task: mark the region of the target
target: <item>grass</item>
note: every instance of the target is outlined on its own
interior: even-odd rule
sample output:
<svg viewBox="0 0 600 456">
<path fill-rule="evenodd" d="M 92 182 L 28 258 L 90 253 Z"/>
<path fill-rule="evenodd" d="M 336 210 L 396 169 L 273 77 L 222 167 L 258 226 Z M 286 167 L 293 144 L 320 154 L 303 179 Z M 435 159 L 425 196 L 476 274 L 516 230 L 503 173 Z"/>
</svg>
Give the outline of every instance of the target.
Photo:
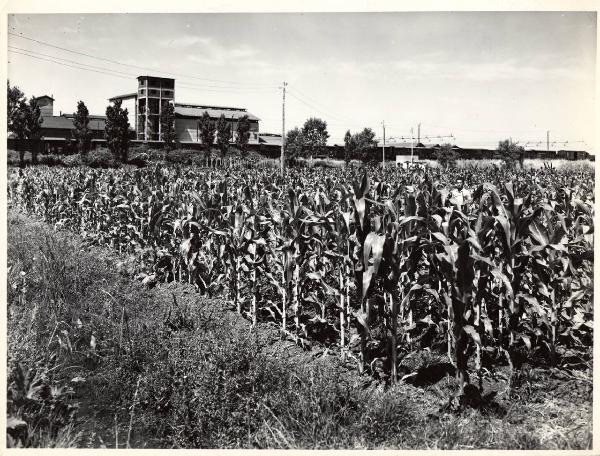
<svg viewBox="0 0 600 456">
<path fill-rule="evenodd" d="M 27 429 L 12 429 L 12 444 L 36 447 L 259 448 L 365 448 L 458 449 L 481 448 L 514 449 L 578 449 L 591 447 L 591 384 L 588 376 L 557 379 L 547 373 L 525 376 L 516 390 L 498 395 L 506 414 L 494 414 L 472 409 L 455 412 L 440 411 L 456 388 L 451 378 L 423 388 L 401 383 L 391 388 L 356 373 L 354 368 L 318 347 L 305 352 L 291 342 L 280 339 L 276 330 L 264 323 L 253 329 L 222 300 L 202 298 L 184 284 L 161 284 L 149 290 L 120 270 L 119 264 L 124 260 L 108 250 L 88 247 L 73 234 L 53 231 L 47 225 L 10 211 L 8 221 L 8 351 L 9 355 L 8 416 L 27 422 Z"/>
</svg>

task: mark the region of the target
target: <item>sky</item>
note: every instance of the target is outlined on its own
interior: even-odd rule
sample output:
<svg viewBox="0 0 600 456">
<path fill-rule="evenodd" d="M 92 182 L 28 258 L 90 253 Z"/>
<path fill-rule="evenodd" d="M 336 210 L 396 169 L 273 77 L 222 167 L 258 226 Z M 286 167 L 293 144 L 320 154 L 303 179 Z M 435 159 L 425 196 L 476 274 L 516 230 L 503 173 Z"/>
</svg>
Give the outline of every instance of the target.
<svg viewBox="0 0 600 456">
<path fill-rule="evenodd" d="M 458 146 L 495 148 L 499 140 L 510 138 L 529 148 L 546 149 L 546 132 L 550 130 L 551 149 L 596 150 L 596 12 L 390 12 L 386 13 L 104 14 L 52 14 L 8 15 L 8 75 L 11 85 L 18 85 L 27 96 L 49 94 L 55 98 L 54 113 L 75 111 L 78 99 L 84 101 L 92 114 L 104 114 L 110 96 L 136 91 L 138 75 L 145 74 L 175 78 L 175 102 L 242 107 L 261 119 L 260 132 L 282 133 L 282 82 L 287 82 L 285 112 L 286 130 L 302 125 L 309 116 L 327 121 L 331 144 L 342 144 L 344 132 L 372 128 L 381 139 L 384 121 L 387 140 L 408 138 L 420 128 L 422 142 L 455 142 Z"/>
</svg>

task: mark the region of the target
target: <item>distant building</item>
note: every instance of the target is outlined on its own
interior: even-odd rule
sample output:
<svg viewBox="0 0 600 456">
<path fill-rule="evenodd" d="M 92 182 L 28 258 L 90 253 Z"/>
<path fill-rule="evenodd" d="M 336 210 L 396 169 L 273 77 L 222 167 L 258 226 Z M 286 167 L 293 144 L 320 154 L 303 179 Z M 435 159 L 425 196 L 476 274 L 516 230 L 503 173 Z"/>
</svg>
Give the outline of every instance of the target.
<svg viewBox="0 0 600 456">
<path fill-rule="evenodd" d="M 561 159 L 572 160 L 585 160 L 590 159 L 590 155 L 587 151 L 565 150 L 557 150 L 556 156 Z"/>
<path fill-rule="evenodd" d="M 248 112 L 245 108 L 225 107 L 179 103 L 175 103 L 175 128 L 176 136 L 180 142 L 200 142 L 200 119 L 206 111 L 209 114 L 211 121 L 216 123 L 222 115 L 224 115 L 230 127 L 231 133 L 231 142 L 234 142 L 237 129 L 238 122 L 241 117 L 247 116 L 250 124 L 250 143 L 259 143 L 259 118 Z"/>
<path fill-rule="evenodd" d="M 272 146 L 280 148 L 282 145 L 282 138 L 281 134 L 265 133 L 258 133 L 258 140 L 259 144 L 266 146 Z"/>
<path fill-rule="evenodd" d="M 161 132 L 160 118 L 163 111 L 169 103 L 174 104 L 175 116 L 175 130 L 177 140 L 182 143 L 200 143 L 199 126 L 201 118 L 206 111 L 214 123 L 224 114 L 231 128 L 231 141 L 234 141 L 238 122 L 241 117 L 247 116 L 250 124 L 250 143 L 258 144 L 259 118 L 241 108 L 175 102 L 175 79 L 150 76 L 138 76 L 138 92 L 111 97 L 108 101 L 124 100 L 135 100 L 135 129 L 137 139 L 147 141 L 161 141 Z"/>
<path fill-rule="evenodd" d="M 35 98 L 39 106 L 42 120 L 41 129 L 41 139 L 43 143 L 44 150 L 50 151 L 63 146 L 65 142 L 73 138 L 72 133 L 74 126 L 73 124 L 74 114 L 61 113 L 57 116 L 54 115 L 53 104 L 54 98 L 47 95 L 43 95 Z M 92 141 L 96 141 L 103 140 L 106 120 L 105 116 L 91 115 L 89 117 L 90 121 L 88 126 L 92 134 Z M 8 139 L 12 139 L 12 134 Z"/>
<path fill-rule="evenodd" d="M 40 109 L 41 115 L 44 117 L 49 116 L 53 116 L 53 104 L 54 98 L 47 95 L 42 95 L 44 96 L 36 97 L 35 99 Z"/>
</svg>

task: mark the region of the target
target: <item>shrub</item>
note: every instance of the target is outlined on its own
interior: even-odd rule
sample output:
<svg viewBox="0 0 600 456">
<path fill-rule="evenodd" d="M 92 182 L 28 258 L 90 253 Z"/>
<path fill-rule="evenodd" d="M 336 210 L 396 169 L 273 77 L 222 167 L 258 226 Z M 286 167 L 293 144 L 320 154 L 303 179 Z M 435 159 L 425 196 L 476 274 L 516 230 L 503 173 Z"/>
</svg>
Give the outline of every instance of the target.
<svg viewBox="0 0 600 456">
<path fill-rule="evenodd" d="M 84 164 L 85 164 L 92 168 L 115 168 L 119 167 L 119 162 L 115 158 L 111 152 L 106 149 L 98 149 L 87 154 L 84 160 Z"/>
<path fill-rule="evenodd" d="M 84 164 L 82 157 L 78 154 L 73 154 L 75 155 L 69 155 L 62 158 L 62 162 L 63 166 L 68 167 L 74 167 L 83 166 Z M 94 152 L 90 152 L 91 155 Z"/>
<path fill-rule="evenodd" d="M 165 152 L 164 150 L 151 148 L 147 152 L 147 156 L 149 161 L 160 161 L 165 160 L 168 154 L 173 153 L 171 152 Z"/>
<path fill-rule="evenodd" d="M 513 142 L 512 139 L 507 139 L 503 141 L 500 141 L 496 150 L 494 158 L 498 158 L 503 160 L 504 164 L 507 168 L 514 169 L 518 164 L 522 169 L 523 165 L 525 151 L 523 146 L 519 146 L 517 142 Z"/>
<path fill-rule="evenodd" d="M 443 144 L 440 148 L 435 151 L 435 158 L 440 164 L 444 168 L 455 167 L 458 156 L 456 152 L 452 147 L 452 145 L 447 143 L 448 144 Z"/>
<path fill-rule="evenodd" d="M 19 152 L 12 150 L 8 150 L 7 153 L 7 162 L 9 166 L 20 166 L 20 159 Z M 31 162 L 31 154 L 28 152 L 26 152 L 24 158 L 25 164 L 26 164 Z"/>
<path fill-rule="evenodd" d="M 188 164 L 192 164 L 195 158 L 201 158 L 203 154 L 199 151 L 192 150 L 188 149 L 180 149 L 176 150 L 173 150 L 166 154 L 165 159 L 166 161 L 171 163 Z"/>
<path fill-rule="evenodd" d="M 137 166 L 138 167 L 145 167 L 149 161 L 149 157 L 147 153 L 143 152 L 139 153 L 135 153 L 131 154 L 128 160 L 128 164 Z"/>
<path fill-rule="evenodd" d="M 43 165 L 52 166 L 63 165 L 63 158 L 53 154 L 48 154 L 50 155 L 43 155 L 39 156 L 38 161 L 39 164 Z"/>
</svg>

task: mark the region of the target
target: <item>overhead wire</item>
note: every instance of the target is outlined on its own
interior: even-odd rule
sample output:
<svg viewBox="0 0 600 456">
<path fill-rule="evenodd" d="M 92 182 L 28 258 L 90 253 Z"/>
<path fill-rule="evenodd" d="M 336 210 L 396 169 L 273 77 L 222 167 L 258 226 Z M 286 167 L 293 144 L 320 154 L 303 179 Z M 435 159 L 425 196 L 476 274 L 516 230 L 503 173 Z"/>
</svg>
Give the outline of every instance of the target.
<svg viewBox="0 0 600 456">
<path fill-rule="evenodd" d="M 300 97 L 293 91 L 288 91 L 289 95 L 296 99 L 298 101 L 324 115 L 328 117 L 333 117 L 333 118 L 343 122 L 345 121 L 344 119 L 332 113 L 325 112 L 325 111 L 310 103 Z"/>
<path fill-rule="evenodd" d="M 8 52 L 25 56 L 41 60 L 76 69 L 84 70 L 127 79 L 138 77 L 135 74 L 127 73 L 116 70 L 111 70 L 63 58 L 40 53 L 35 51 L 23 50 L 27 52 L 21 52 L 21 48 L 9 46 Z M 238 88 L 225 88 L 210 86 L 202 86 L 186 83 L 180 83 L 176 86 L 183 88 L 198 91 L 218 93 L 273 93 L 274 89 L 258 88 L 254 89 Z"/>
<path fill-rule="evenodd" d="M 72 65 L 54 60 L 49 59 L 17 51 L 9 49 L 8 52 L 15 54 L 18 54 L 41 60 L 50 62 L 64 66 L 82 70 L 90 71 L 107 75 L 118 77 L 125 79 L 129 79 L 129 77 L 123 76 L 116 74 L 84 67 Z"/>
<path fill-rule="evenodd" d="M 46 46 L 87 57 L 131 68 L 140 69 L 146 71 L 151 71 L 157 73 L 167 74 L 183 78 L 193 79 L 212 82 L 252 87 L 265 87 L 274 88 L 277 86 L 270 84 L 241 82 L 239 81 L 234 81 L 206 78 L 161 70 L 154 68 L 147 67 L 120 62 L 116 60 L 110 59 L 79 51 L 70 49 L 20 34 L 8 31 L 8 35 L 27 40 Z"/>
</svg>

